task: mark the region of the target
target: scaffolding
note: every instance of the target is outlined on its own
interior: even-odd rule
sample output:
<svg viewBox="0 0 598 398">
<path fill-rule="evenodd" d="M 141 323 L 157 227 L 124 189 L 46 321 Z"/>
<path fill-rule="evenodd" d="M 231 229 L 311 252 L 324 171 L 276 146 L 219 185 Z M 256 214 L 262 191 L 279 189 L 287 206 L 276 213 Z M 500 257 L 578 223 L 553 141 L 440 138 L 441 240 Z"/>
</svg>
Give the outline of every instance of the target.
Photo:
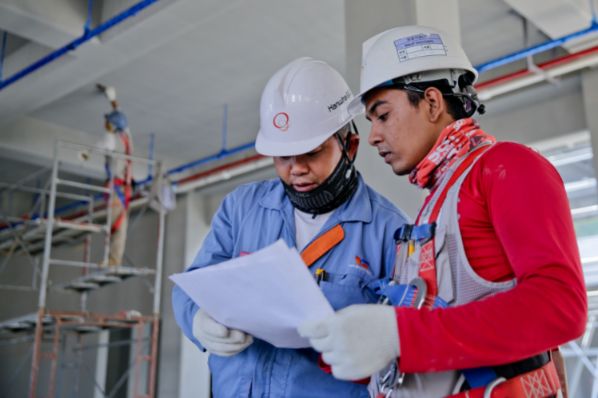
<svg viewBox="0 0 598 398">
<path fill-rule="evenodd" d="M 60 373 L 64 367 L 66 334 L 75 334 L 77 341 L 75 362 L 69 366 L 74 371 L 72 397 L 78 397 L 79 370 L 81 366 L 82 335 L 104 331 L 131 330 L 133 336 L 128 343 L 134 344 L 135 353 L 133 361 L 113 389 L 118 390 L 134 370 L 133 398 L 153 398 L 155 394 L 156 367 L 158 346 L 165 211 L 158 206 L 158 233 L 155 268 L 109 265 L 109 251 L 111 239 L 112 202 L 118 199 L 115 189 L 116 161 L 146 165 L 150 171 L 149 180 L 159 180 L 151 176 L 152 169 L 159 173 L 162 169 L 160 162 L 62 141 L 55 141 L 53 167 L 40 170 L 15 184 L 0 183 L 0 196 L 8 192 L 19 191 L 36 194 L 34 205 L 29 213 L 19 218 L 4 214 L 0 228 L 0 250 L 4 255 L 0 268 L 1 274 L 15 253 L 24 254 L 31 262 L 34 270 L 31 286 L 0 285 L 3 290 L 39 291 L 37 312 L 0 322 L 0 336 L 9 338 L 0 339 L 0 345 L 21 343 L 33 340 L 32 346 L 14 371 L 8 385 L 0 394 L 0 398 L 8 394 L 17 377 L 31 357 L 29 397 L 35 398 L 40 388 L 40 362 L 48 359 L 51 363 L 46 389 L 48 398 L 60 393 Z M 148 317 L 135 312 L 112 314 L 96 314 L 87 312 L 87 300 L 90 292 L 135 277 L 152 276 L 155 280 L 149 291 L 153 294 L 153 313 Z M 105 157 L 109 178 L 105 185 L 92 184 L 89 179 L 84 183 L 63 178 L 64 172 L 59 168 L 66 163 L 64 158 L 75 151 L 86 151 L 91 155 Z M 80 312 L 56 311 L 47 309 L 47 295 L 49 291 L 76 293 L 80 295 Z M 84 261 L 70 261 L 53 258 L 53 248 L 79 242 L 84 242 Z M 49 286 L 50 266 L 69 266 L 83 269 L 80 277 Z M 103 260 L 99 262 L 90 262 L 92 233 L 104 234 Z M 148 207 L 152 198 L 146 195 L 132 198 L 129 209 L 141 207 L 136 222 Z M 44 187 L 33 187 L 25 185 L 50 171 L 50 175 Z M 105 392 L 93 375 L 96 390 L 106 397 L 114 396 L 115 391 Z M 42 351 L 42 342 L 49 342 L 52 348 L 50 352 Z M 71 201 L 67 205 L 57 208 L 57 198 L 63 201 Z M 112 344 L 97 344 L 98 348 Z M 81 212 L 73 212 L 82 208 L 86 209 Z"/>
<path fill-rule="evenodd" d="M 598 291 L 588 291 L 588 318 L 585 331 L 580 340 L 575 340 L 568 343 L 561 348 L 564 358 L 568 359 L 573 359 L 573 364 L 572 371 L 568 371 L 569 397 L 574 398 L 585 396 L 593 398 L 598 398 L 598 345 L 594 339 L 596 329 L 598 325 Z M 590 395 L 584 394 L 582 377 L 585 369 L 589 374 L 589 379 L 592 387 Z"/>
</svg>

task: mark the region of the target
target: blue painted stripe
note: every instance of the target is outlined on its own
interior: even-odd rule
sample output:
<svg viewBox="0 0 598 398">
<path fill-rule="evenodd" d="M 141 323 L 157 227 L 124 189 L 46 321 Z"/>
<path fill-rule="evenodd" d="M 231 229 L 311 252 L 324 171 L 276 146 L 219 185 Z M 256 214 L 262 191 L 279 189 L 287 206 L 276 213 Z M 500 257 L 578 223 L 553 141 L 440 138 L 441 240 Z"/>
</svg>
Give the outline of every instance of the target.
<svg viewBox="0 0 598 398">
<path fill-rule="evenodd" d="M 225 158 L 232 155 L 255 147 L 255 142 L 251 142 L 253 143 L 248 144 L 228 150 L 222 150 L 220 153 L 180 166 L 174 169 L 169 170 L 167 173 L 169 175 L 182 172 L 192 168 L 196 167 L 218 160 Z"/>
</svg>

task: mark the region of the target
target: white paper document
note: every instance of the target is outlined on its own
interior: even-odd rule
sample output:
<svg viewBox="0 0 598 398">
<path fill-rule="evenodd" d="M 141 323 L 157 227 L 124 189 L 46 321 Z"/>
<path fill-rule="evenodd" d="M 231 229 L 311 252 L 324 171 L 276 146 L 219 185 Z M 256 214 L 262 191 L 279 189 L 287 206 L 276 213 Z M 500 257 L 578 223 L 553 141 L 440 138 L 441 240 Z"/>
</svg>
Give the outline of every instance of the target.
<svg viewBox="0 0 598 398">
<path fill-rule="evenodd" d="M 282 239 L 269 246 L 252 254 L 240 257 L 215 265 L 184 273 L 172 275 L 170 279 L 183 289 L 195 303 L 217 321 L 229 328 L 243 331 L 281 348 L 300 348 L 309 347 L 308 340 L 300 337 L 296 330 L 299 324 L 305 320 L 316 319 L 332 315 L 334 311 L 320 289 L 295 248 L 288 248 Z"/>
</svg>

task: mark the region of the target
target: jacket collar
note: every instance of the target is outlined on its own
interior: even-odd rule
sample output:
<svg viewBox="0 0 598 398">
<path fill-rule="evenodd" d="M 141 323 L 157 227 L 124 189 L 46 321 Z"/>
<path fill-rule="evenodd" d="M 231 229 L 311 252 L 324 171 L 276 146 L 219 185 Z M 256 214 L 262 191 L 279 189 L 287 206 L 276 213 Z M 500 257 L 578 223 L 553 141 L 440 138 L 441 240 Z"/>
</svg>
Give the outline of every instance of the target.
<svg viewBox="0 0 598 398">
<path fill-rule="evenodd" d="M 346 202 L 334 211 L 330 219 L 336 218 L 338 222 L 359 222 L 370 223 L 372 220 L 372 208 L 370 195 L 366 186 L 360 174 L 358 174 L 359 183 L 357 189 L 352 197 Z M 274 183 L 269 192 L 261 198 L 259 203 L 262 207 L 270 209 L 278 210 L 282 212 L 293 212 L 293 206 L 285 192 L 281 182 L 278 178 Z"/>
</svg>

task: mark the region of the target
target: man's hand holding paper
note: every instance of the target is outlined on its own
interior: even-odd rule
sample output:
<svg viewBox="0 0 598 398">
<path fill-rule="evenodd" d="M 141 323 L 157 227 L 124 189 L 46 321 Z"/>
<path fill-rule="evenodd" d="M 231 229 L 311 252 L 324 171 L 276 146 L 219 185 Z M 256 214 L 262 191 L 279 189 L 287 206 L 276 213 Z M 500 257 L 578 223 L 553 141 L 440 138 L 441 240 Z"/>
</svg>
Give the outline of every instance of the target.
<svg viewBox="0 0 598 398">
<path fill-rule="evenodd" d="M 218 323 L 201 308 L 196 313 L 193 320 L 193 334 L 202 345 L 212 354 L 225 357 L 234 355 L 242 351 L 253 343 L 253 337 L 239 330 L 229 329 Z"/>
</svg>

